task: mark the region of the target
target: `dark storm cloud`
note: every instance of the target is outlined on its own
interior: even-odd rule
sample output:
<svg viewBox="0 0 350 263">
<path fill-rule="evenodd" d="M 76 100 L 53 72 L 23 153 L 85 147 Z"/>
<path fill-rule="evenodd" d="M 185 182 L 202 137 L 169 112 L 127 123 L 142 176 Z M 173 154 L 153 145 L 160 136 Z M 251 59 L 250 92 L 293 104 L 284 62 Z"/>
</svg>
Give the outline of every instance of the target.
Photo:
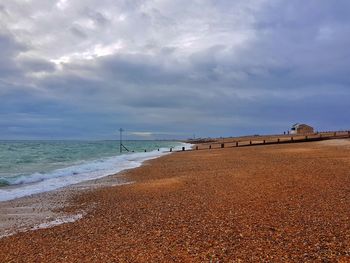
<svg viewBox="0 0 350 263">
<path fill-rule="evenodd" d="M 0 66 L 1 124 L 3 137 L 27 137 L 113 138 L 118 127 L 122 126 L 140 134 L 181 134 L 207 136 L 282 132 L 295 122 L 308 122 L 319 130 L 346 129 L 349 122 L 350 49 L 350 3 L 346 1 L 285 1 L 281 0 L 267 1 L 244 0 L 228 1 L 114 1 L 110 0 L 75 2 L 61 0 L 54 2 L 40 1 L 30 2 L 14 1 L 0 3 L 0 57 L 3 62 Z M 45 128 L 39 129 L 39 124 L 46 124 Z"/>
</svg>

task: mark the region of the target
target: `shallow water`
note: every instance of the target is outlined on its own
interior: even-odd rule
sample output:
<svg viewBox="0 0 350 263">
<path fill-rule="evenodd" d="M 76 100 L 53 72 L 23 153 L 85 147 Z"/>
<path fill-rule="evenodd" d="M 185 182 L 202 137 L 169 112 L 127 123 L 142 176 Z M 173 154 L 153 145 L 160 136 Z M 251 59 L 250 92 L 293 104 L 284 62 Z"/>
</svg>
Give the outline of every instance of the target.
<svg viewBox="0 0 350 263">
<path fill-rule="evenodd" d="M 180 148 L 183 145 L 179 142 L 169 141 L 127 141 L 123 144 L 132 152 L 119 154 L 119 141 L 0 141 L 0 201 L 9 200 L 20 197 L 51 190 L 88 180 L 95 179 L 119 172 L 123 170 L 137 167 L 141 165 L 143 161 L 155 158 L 167 153 L 170 147 Z"/>
</svg>

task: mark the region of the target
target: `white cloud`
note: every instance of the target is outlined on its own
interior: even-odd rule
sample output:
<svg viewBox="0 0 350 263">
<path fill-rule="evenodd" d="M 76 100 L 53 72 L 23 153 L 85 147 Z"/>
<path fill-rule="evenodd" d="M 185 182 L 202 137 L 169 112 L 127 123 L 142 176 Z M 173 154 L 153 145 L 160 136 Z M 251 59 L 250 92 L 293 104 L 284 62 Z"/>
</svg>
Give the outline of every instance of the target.
<svg viewBox="0 0 350 263">
<path fill-rule="evenodd" d="M 317 97 L 335 96 L 342 102 L 332 107 L 337 109 L 343 107 L 342 101 L 349 97 L 348 52 L 350 27 L 348 2 L 341 0 L 335 6 L 324 0 L 297 1 L 227 0 L 212 1 L 161 0 L 129 1 L 120 0 L 52 1 L 42 0 L 30 1 L 14 0 L 8 1 L 0 0 L 0 59 L 0 94 L 34 94 L 17 103 L 9 103 L 16 100 L 16 96 L 0 100 L 1 104 L 14 111 L 34 111 L 57 114 L 57 110 L 51 110 L 48 105 L 55 105 L 60 109 L 69 109 L 75 113 L 59 111 L 63 119 L 86 114 L 86 124 L 96 130 L 105 128 L 112 132 L 114 122 L 129 125 L 135 130 L 160 130 L 203 129 L 209 132 L 228 132 L 239 126 L 241 130 L 259 124 L 276 127 L 277 123 L 293 121 L 296 115 L 306 115 L 305 108 L 314 103 L 319 116 L 322 112 L 312 98 L 312 93 Z M 297 105 L 300 111 L 287 112 L 291 105 Z M 38 101 L 50 101 L 46 106 L 36 107 Z M 100 128 L 94 127 L 93 122 L 101 123 Z M 213 127 L 208 127 L 207 122 L 213 123 Z M 147 132 L 139 135 L 149 136 Z M 98 117 L 90 118 L 95 113 Z M 322 86 L 322 93 L 318 92 Z"/>
<path fill-rule="evenodd" d="M 197 9 L 199 3 L 193 2 L 185 5 L 175 4 L 171 1 L 145 1 L 127 4 L 122 1 L 113 1 L 107 0 L 99 1 L 93 0 L 80 2 L 61 0 L 53 4 L 58 10 L 43 1 L 37 1 L 25 5 L 18 1 L 5 5 L 12 19 L 3 21 L 11 32 L 21 41 L 32 44 L 32 49 L 27 52 L 52 60 L 71 62 L 82 57 L 90 58 L 102 53 L 106 55 L 114 54 L 114 49 L 121 49 L 120 43 L 123 43 L 123 53 L 143 53 L 145 46 L 153 45 L 157 48 L 168 47 L 176 48 L 178 56 L 187 56 L 192 53 L 202 50 L 214 45 L 223 44 L 233 47 L 243 45 L 255 35 L 252 29 L 253 20 L 250 9 L 235 11 L 234 7 L 224 13 L 220 6 L 207 1 L 201 1 L 201 8 Z M 249 5 L 243 1 L 239 1 L 234 6 L 249 6 L 257 10 L 261 5 L 261 1 L 249 1 Z M 72 26 L 77 34 L 72 34 Z M 86 36 L 84 40 L 78 34 Z M 117 47 L 113 46 L 117 43 Z"/>
<path fill-rule="evenodd" d="M 132 132 L 128 134 L 134 135 L 140 137 L 144 137 L 149 138 L 153 136 L 155 134 L 152 132 Z"/>
<path fill-rule="evenodd" d="M 61 10 L 63 10 L 67 8 L 68 6 L 68 0 L 60 0 L 56 3 L 56 7 Z"/>
<path fill-rule="evenodd" d="M 87 50 L 83 52 L 77 52 L 70 54 L 65 55 L 56 59 L 51 59 L 52 62 L 56 64 L 69 63 L 73 62 L 77 60 L 91 60 L 96 58 L 115 54 L 115 53 L 123 47 L 122 43 L 120 41 L 113 44 L 107 45 L 97 44 L 90 49 Z"/>
</svg>

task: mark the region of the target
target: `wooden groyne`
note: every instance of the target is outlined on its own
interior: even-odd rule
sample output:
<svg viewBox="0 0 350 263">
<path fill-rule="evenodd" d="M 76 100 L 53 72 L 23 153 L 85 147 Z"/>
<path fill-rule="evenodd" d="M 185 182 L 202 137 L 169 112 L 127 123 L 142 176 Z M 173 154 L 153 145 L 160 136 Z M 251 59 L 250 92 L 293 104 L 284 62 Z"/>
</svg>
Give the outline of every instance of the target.
<svg viewBox="0 0 350 263">
<path fill-rule="evenodd" d="M 336 139 L 341 139 L 350 138 L 350 131 L 337 131 L 335 132 L 322 132 L 304 135 L 297 135 L 299 134 L 291 135 L 286 135 L 260 136 L 256 136 L 248 137 L 249 139 L 230 140 L 224 139 L 220 142 L 220 140 L 216 140 L 215 142 L 211 142 L 196 144 L 190 149 L 186 149 L 183 146 L 181 151 L 206 150 L 227 148 L 256 146 L 276 144 L 297 143 L 318 141 Z"/>
</svg>

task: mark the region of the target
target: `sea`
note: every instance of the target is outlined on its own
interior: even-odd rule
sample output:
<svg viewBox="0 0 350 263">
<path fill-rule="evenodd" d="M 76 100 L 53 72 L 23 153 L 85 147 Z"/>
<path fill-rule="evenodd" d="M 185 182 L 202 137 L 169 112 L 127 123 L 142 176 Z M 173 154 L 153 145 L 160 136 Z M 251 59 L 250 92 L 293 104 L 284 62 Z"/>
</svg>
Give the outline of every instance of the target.
<svg viewBox="0 0 350 263">
<path fill-rule="evenodd" d="M 111 140 L 109 141 L 0 141 L 0 201 L 10 200 L 39 193 L 55 190 L 59 188 L 89 180 L 101 178 L 128 169 L 139 167 L 144 161 L 156 158 L 169 153 L 171 147 L 174 151 L 179 150 L 183 147 L 189 149 L 192 145 L 174 141 L 123 141 L 123 145 L 130 151 L 128 153 L 124 148 L 122 153 L 120 153 L 120 142 Z"/>
</svg>

